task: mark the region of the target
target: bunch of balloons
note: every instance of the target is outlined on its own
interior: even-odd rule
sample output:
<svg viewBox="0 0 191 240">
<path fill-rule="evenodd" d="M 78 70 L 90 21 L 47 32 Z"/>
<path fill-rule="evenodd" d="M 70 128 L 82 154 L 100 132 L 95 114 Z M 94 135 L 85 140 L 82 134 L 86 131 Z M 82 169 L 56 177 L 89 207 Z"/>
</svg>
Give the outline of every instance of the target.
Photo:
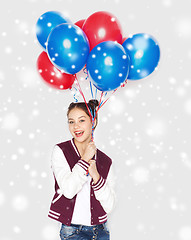
<svg viewBox="0 0 191 240">
<path fill-rule="evenodd" d="M 86 19 L 80 20 L 74 24 L 67 18 L 60 13 L 55 11 L 49 11 L 40 16 L 36 25 L 36 32 L 37 38 L 44 50 L 40 55 L 37 61 L 38 70 L 43 79 L 52 86 L 61 89 L 67 89 L 72 87 L 77 73 L 86 66 L 87 72 L 91 79 L 93 85 L 99 90 L 103 92 L 114 91 L 128 80 L 138 80 L 146 77 L 152 73 L 157 67 L 160 57 L 160 51 L 158 43 L 151 35 L 144 33 L 135 34 L 123 41 L 122 29 L 118 20 L 113 14 L 103 11 L 95 12 Z"/>
</svg>

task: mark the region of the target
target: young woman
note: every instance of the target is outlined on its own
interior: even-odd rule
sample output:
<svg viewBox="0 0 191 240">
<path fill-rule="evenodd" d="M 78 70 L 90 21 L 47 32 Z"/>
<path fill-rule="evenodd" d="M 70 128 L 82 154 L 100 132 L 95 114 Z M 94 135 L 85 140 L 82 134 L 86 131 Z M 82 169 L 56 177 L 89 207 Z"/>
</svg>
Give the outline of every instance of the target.
<svg viewBox="0 0 191 240">
<path fill-rule="evenodd" d="M 107 214 L 110 213 L 113 208 L 115 200 L 115 194 L 113 189 L 114 183 L 114 178 L 112 168 L 112 161 L 108 156 L 98 149 L 96 148 L 95 143 L 91 141 L 92 130 L 97 126 L 97 118 L 92 122 L 89 114 L 89 111 L 94 115 L 98 104 L 98 100 L 90 100 L 88 104 L 89 110 L 84 102 L 71 103 L 68 109 L 67 115 L 68 119 L 69 130 L 73 138 L 71 140 L 57 144 L 54 147 L 52 155 L 52 168 L 55 180 L 55 194 L 51 203 L 49 214 L 48 216 L 62 223 L 60 234 L 61 240 L 68 239 L 72 240 L 87 239 L 108 240 L 110 234 L 107 225 Z"/>
</svg>

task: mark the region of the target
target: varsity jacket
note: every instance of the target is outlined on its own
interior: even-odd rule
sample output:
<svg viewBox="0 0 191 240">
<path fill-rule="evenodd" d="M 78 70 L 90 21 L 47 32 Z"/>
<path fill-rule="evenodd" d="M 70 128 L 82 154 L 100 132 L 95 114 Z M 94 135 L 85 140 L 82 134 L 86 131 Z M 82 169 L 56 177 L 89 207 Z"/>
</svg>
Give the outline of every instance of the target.
<svg viewBox="0 0 191 240">
<path fill-rule="evenodd" d="M 54 146 L 60 148 L 69 166 L 68 169 L 64 169 L 61 162 L 55 167 L 53 161 L 51 166 L 53 171 L 55 182 L 55 193 L 51 203 L 49 212 L 48 216 L 53 219 L 58 221 L 66 225 L 71 225 L 71 222 L 77 195 L 80 191 L 87 180 L 87 172 L 89 165 L 89 163 L 81 159 L 80 155 L 74 142 L 74 139 L 68 141 L 57 144 Z M 96 157 L 96 163 L 97 169 L 101 177 L 95 185 L 92 178 L 90 184 L 90 203 L 91 221 L 91 225 L 96 225 L 101 224 L 107 221 L 107 215 L 112 209 L 114 205 L 115 199 L 115 194 L 113 189 L 114 185 L 114 179 L 113 174 L 111 170 L 112 160 L 108 156 L 98 149 L 97 148 L 95 159 Z"/>
</svg>

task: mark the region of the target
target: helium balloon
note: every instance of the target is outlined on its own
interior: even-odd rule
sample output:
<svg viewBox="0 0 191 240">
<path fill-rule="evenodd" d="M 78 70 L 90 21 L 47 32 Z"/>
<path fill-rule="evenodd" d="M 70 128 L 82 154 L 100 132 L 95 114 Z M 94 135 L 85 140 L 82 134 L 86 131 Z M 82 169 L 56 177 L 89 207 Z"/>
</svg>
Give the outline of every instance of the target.
<svg viewBox="0 0 191 240">
<path fill-rule="evenodd" d="M 128 37 L 123 37 L 122 39 L 122 43 L 124 43 L 124 42 L 127 38 Z"/>
<path fill-rule="evenodd" d="M 89 52 L 89 43 L 87 38 L 85 34 L 82 30 L 82 29 L 75 25 L 65 23 L 67 24 L 62 24 L 54 28 L 48 37 L 47 48 L 48 55 L 52 63 L 59 69 L 64 71 L 65 73 L 74 74 L 81 70 L 84 66 L 86 62 Z"/>
<path fill-rule="evenodd" d="M 71 87 L 73 84 L 76 76 L 68 74 L 62 72 L 55 67 L 51 62 L 48 57 L 47 53 L 43 51 L 39 56 L 37 61 L 37 65 L 38 71 L 41 76 L 45 82 L 49 84 L 49 86 L 62 90 L 62 89 L 66 89 L 71 88 Z"/>
<path fill-rule="evenodd" d="M 100 12 L 96 12 L 88 17 L 84 23 L 83 27 L 82 28 L 88 38 L 88 39 L 90 43 L 90 48 L 91 50 L 98 44 L 105 41 L 116 41 L 121 44 L 122 42 L 122 32 L 120 24 L 116 17 L 112 14 L 107 12 L 101 11 Z"/>
<path fill-rule="evenodd" d="M 138 80 L 144 78 L 153 72 L 157 66 L 160 58 L 160 51 L 159 46 L 156 40 L 150 35 L 144 33 L 134 34 L 133 36 L 126 39 L 122 45 L 129 56 L 130 58 L 130 68 L 129 72 L 128 79 L 133 80 Z"/>
<path fill-rule="evenodd" d="M 54 28 L 58 25 L 62 24 L 63 23 L 71 23 L 71 21 L 60 13 L 55 11 L 49 11 L 41 15 L 36 24 L 36 32 L 37 38 L 39 42 L 44 49 L 46 49 L 46 45 L 47 39 L 49 35 L 53 28 Z"/>
<path fill-rule="evenodd" d="M 85 21 L 85 19 L 81 19 L 83 20 L 80 20 L 76 22 L 75 21 L 75 25 L 76 25 L 82 29 L 82 27 Z"/>
<path fill-rule="evenodd" d="M 126 79 L 128 73 L 129 67 L 129 58 L 124 49 L 119 43 L 111 41 L 106 41 L 104 42 L 99 44 L 95 47 L 93 49 L 90 53 L 88 57 L 87 64 L 87 69 L 90 76 L 95 87 L 101 91 L 110 91 L 115 89 L 119 87 Z"/>
</svg>

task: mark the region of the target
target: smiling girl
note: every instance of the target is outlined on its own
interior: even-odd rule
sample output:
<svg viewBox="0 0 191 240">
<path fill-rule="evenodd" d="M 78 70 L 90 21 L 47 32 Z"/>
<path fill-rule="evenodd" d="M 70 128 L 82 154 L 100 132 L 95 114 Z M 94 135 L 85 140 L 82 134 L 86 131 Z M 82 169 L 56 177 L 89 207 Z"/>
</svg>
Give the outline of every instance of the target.
<svg viewBox="0 0 191 240">
<path fill-rule="evenodd" d="M 88 110 L 86 104 L 83 102 L 71 103 L 67 113 L 69 130 L 72 136 L 71 140 L 57 144 L 54 147 L 52 155 L 52 168 L 55 180 L 55 193 L 50 208 L 49 214 L 48 216 L 62 223 L 60 233 L 61 240 L 68 239 L 74 240 L 83 239 L 91 239 L 108 240 L 110 235 L 107 225 L 107 216 L 113 208 L 115 200 L 115 194 L 113 189 L 114 181 L 112 166 L 112 160 L 103 152 L 96 148 L 95 143 L 91 141 L 92 131 L 97 127 L 97 115 L 95 121 L 92 121 L 89 113 L 90 112 L 94 115 L 99 102 L 96 100 L 90 100 L 88 104 L 89 112 Z"/>
</svg>

